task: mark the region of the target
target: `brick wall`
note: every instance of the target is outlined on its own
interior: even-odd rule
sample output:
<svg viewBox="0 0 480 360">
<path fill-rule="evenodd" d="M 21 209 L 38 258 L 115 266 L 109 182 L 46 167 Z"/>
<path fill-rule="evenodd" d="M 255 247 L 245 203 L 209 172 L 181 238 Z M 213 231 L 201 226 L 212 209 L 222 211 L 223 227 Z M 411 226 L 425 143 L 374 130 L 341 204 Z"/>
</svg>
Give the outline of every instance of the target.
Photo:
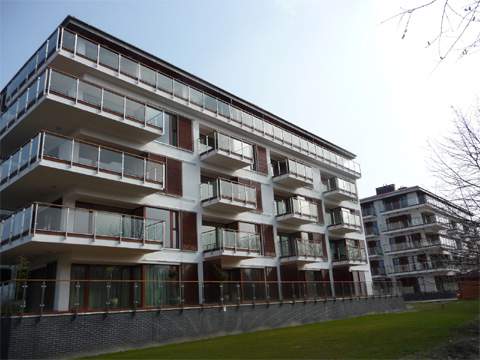
<svg viewBox="0 0 480 360">
<path fill-rule="evenodd" d="M 1 319 L 1 358 L 56 358 L 109 352 L 221 335 L 282 327 L 361 315 L 374 312 L 384 312 L 404 310 L 405 306 L 401 297 L 392 298 L 375 298 L 347 300 L 287 303 L 263 304 L 208 308 L 177 309 L 173 310 L 104 313 L 74 315 L 70 314 L 16 317 L 6 317 Z"/>
</svg>

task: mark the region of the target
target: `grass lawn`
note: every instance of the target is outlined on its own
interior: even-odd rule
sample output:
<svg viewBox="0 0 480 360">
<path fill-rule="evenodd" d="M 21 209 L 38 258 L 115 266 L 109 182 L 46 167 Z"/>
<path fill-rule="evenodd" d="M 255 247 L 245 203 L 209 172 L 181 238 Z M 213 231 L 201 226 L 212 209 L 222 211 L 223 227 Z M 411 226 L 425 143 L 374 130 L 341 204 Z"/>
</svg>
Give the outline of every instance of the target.
<svg viewBox="0 0 480 360">
<path fill-rule="evenodd" d="M 404 357 L 420 351 L 425 351 L 441 343 L 448 338 L 452 331 L 479 316 L 480 301 L 456 301 L 444 304 L 428 303 L 414 305 L 414 311 L 399 313 L 372 315 L 287 328 L 214 338 L 211 339 L 108 354 L 96 357 L 96 359 L 237 359 L 288 359 L 297 358 L 307 359 L 330 358 L 360 358 L 379 359 Z"/>
</svg>

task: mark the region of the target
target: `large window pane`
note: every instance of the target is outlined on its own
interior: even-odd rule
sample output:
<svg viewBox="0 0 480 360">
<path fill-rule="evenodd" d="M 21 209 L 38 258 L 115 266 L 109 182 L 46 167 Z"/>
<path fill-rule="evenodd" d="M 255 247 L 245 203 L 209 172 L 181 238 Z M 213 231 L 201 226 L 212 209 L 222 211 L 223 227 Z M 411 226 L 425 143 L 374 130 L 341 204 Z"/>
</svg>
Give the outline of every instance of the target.
<svg viewBox="0 0 480 360">
<path fill-rule="evenodd" d="M 101 89 L 93 85 L 84 82 L 80 82 L 79 84 L 78 93 L 78 101 L 80 101 L 96 107 L 100 109 L 101 103 Z"/>
<path fill-rule="evenodd" d="M 126 117 L 130 118 L 144 122 L 145 118 L 145 105 L 127 98 L 126 101 Z"/>
<path fill-rule="evenodd" d="M 120 66 L 120 72 L 131 77 L 136 78 L 138 77 L 138 70 L 139 64 L 127 58 L 123 57 L 121 57 Z"/>
<path fill-rule="evenodd" d="M 98 46 L 90 41 L 81 37 L 77 37 L 77 47 L 76 54 L 80 55 L 89 59 L 96 62 L 97 60 Z"/>
<path fill-rule="evenodd" d="M 100 151 L 100 169 L 117 173 L 121 173 L 122 169 L 122 157 L 121 153 L 110 150 L 109 149 L 101 148 Z"/>
<path fill-rule="evenodd" d="M 66 30 L 64 30 L 63 33 L 62 48 L 69 51 L 73 52 L 74 51 L 75 41 L 75 35 L 72 33 Z"/>
<path fill-rule="evenodd" d="M 70 98 L 75 99 L 76 95 L 76 79 L 62 74 L 57 72 L 52 71 L 51 74 L 50 87 L 50 91 Z"/>
<path fill-rule="evenodd" d="M 173 79 L 164 75 L 160 73 L 157 73 L 157 89 L 159 89 L 169 93 L 172 94 L 173 90 Z"/>
<path fill-rule="evenodd" d="M 145 300 L 146 306 L 155 307 L 166 305 L 174 305 L 179 303 L 179 292 L 180 290 L 178 281 L 179 277 L 178 266 L 160 265 L 147 265 L 145 273 L 146 286 L 145 291 Z"/>
<path fill-rule="evenodd" d="M 44 151 L 43 149 L 44 156 L 52 157 L 53 158 L 66 161 L 70 161 L 72 148 L 72 141 L 68 139 L 61 138 L 47 133 L 44 138 Z"/>
<path fill-rule="evenodd" d="M 118 54 L 103 47 L 100 47 L 100 51 L 99 55 L 100 55 L 99 59 L 99 63 L 115 70 L 118 70 L 119 62 L 119 58 Z"/>
<path fill-rule="evenodd" d="M 74 146 L 74 156 L 73 161 L 78 164 L 90 167 L 97 168 L 98 156 L 98 151 L 99 151 L 98 147 L 93 145 L 79 142 L 75 141 Z"/>
<path fill-rule="evenodd" d="M 140 77 L 141 81 L 142 81 L 154 87 L 155 87 L 156 81 L 156 75 L 155 71 L 149 68 L 142 65 L 140 65 Z"/>
<path fill-rule="evenodd" d="M 115 113 L 120 115 L 123 116 L 124 112 L 124 97 L 121 96 L 113 93 L 106 90 L 104 90 L 103 101 L 103 110 Z"/>
</svg>

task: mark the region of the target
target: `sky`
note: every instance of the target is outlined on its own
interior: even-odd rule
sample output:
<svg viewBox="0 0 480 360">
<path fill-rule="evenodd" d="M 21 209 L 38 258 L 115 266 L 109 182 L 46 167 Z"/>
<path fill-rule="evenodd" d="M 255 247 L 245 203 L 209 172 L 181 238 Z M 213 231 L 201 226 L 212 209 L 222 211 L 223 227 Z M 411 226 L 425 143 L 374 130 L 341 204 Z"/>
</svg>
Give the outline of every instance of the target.
<svg viewBox="0 0 480 360">
<path fill-rule="evenodd" d="M 429 168 L 431 152 L 427 143 L 437 141 L 451 132 L 452 106 L 465 111 L 478 103 L 480 73 L 479 68 L 480 54 L 475 54 L 459 59 L 455 54 L 437 67 L 438 55 L 434 48 L 426 48 L 426 42 L 434 36 L 438 26 L 440 12 L 434 8 L 414 16 L 405 39 L 401 39 L 403 29 L 396 20 L 383 22 L 413 0 L 257 0 L 217 1 L 213 0 L 97 1 L 21 1 L 0 0 L 0 89 L 4 86 L 62 20 L 69 14 L 155 55 L 355 153 L 362 169 L 362 177 L 358 182 L 360 198 L 373 195 L 377 186 L 393 183 L 402 186 L 420 185 L 436 192 L 442 181 L 433 176 Z"/>
</svg>

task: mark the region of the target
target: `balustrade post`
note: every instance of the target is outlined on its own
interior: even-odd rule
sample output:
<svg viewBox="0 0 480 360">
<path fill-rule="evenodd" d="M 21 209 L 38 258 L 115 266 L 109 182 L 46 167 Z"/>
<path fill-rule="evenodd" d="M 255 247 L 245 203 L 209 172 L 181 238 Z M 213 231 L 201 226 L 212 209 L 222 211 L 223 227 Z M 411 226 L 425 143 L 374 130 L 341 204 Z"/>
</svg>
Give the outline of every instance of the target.
<svg viewBox="0 0 480 360">
<path fill-rule="evenodd" d="M 237 283 L 236 285 L 237 295 L 237 305 L 240 306 L 241 302 L 240 284 L 241 283 Z"/>
<path fill-rule="evenodd" d="M 110 296 L 111 284 L 108 280 L 106 283 L 106 311 L 108 312 L 110 309 L 111 301 Z"/>
<path fill-rule="evenodd" d="M 45 291 L 47 286 L 45 281 L 42 281 L 41 288 L 41 295 L 39 307 L 40 307 L 40 315 L 42 315 L 44 310 L 45 304 L 44 305 L 45 295 Z"/>
<path fill-rule="evenodd" d="M 219 284 L 220 296 L 220 304 L 223 308 L 224 304 L 224 296 L 223 287 L 223 283 L 221 283 Z"/>
<path fill-rule="evenodd" d="M 74 311 L 77 312 L 78 312 L 80 305 L 80 282 L 78 281 L 76 281 L 75 286 L 75 291 L 74 300 L 75 298 L 74 307 Z"/>
<path fill-rule="evenodd" d="M 20 306 L 20 314 L 24 315 L 22 314 L 25 312 L 26 306 L 26 294 L 28 286 L 27 282 L 25 280 L 22 285 L 22 300 Z"/>
<path fill-rule="evenodd" d="M 255 305 L 256 301 L 256 283 L 254 282 L 252 282 L 252 305 Z"/>
</svg>

